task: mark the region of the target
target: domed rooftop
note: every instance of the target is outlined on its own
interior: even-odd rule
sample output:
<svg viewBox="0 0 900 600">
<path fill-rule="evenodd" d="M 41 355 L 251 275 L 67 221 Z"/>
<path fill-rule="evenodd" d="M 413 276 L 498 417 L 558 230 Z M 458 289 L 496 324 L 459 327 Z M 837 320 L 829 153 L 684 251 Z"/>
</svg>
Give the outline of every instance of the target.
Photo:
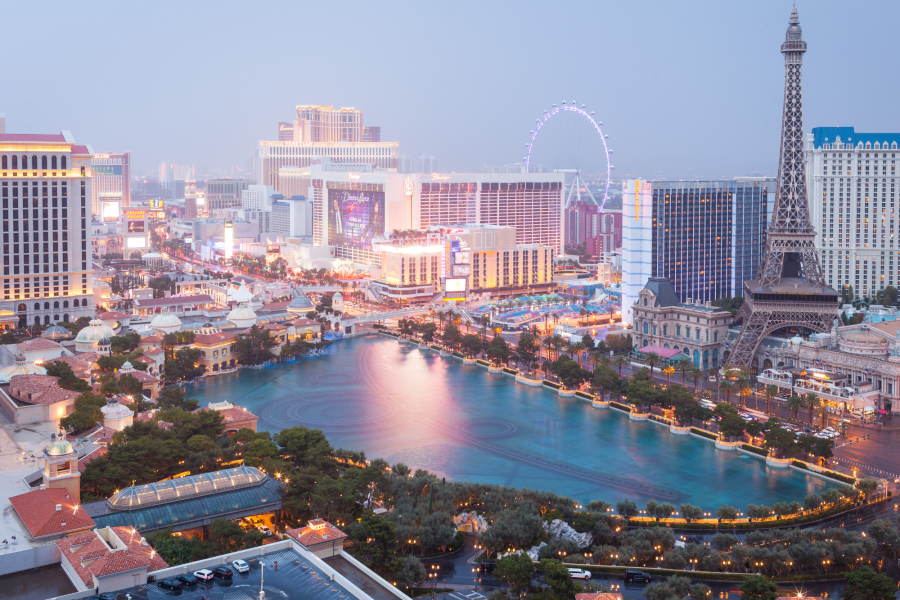
<svg viewBox="0 0 900 600">
<path fill-rule="evenodd" d="M 46 339 L 57 340 L 61 340 L 68 339 L 72 335 L 70 331 L 64 327 L 58 325 L 54 325 L 49 327 L 42 333 L 41 337 Z"/>
<path fill-rule="evenodd" d="M 50 456 L 61 456 L 73 453 L 75 452 L 71 443 L 65 439 L 59 439 L 52 443 L 46 451 Z"/>
<path fill-rule="evenodd" d="M 133 486 L 117 493 L 107 500 L 109 505 L 113 510 L 134 510 L 149 506 L 183 500 L 188 498 L 220 493 L 262 484 L 268 477 L 256 468 L 245 466 L 216 471 L 137 486 Z"/>
<path fill-rule="evenodd" d="M 176 315 L 169 313 L 167 309 L 165 309 L 151 321 L 150 328 L 160 330 L 166 333 L 170 333 L 181 329 L 182 323 L 180 319 Z"/>
<path fill-rule="evenodd" d="M 37 365 L 28 363 L 26 357 L 22 354 L 18 354 L 15 359 L 15 365 L 0 370 L 0 383 L 7 383 L 14 375 L 31 375 L 33 374 L 46 375 L 46 369 Z"/>
<path fill-rule="evenodd" d="M 238 328 L 249 327 L 256 323 L 257 317 L 256 313 L 246 304 L 241 304 L 233 309 L 229 314 L 226 319 Z"/>
<path fill-rule="evenodd" d="M 863 326 L 861 329 L 849 332 L 842 335 L 841 340 L 848 343 L 863 345 L 883 345 L 887 343 L 886 339 L 872 333 L 867 326 Z"/>
<path fill-rule="evenodd" d="M 105 338 L 113 337 L 115 333 L 111 328 L 103 324 L 102 320 L 94 319 L 90 321 L 89 325 L 80 331 L 76 337 L 76 342 L 96 343 Z"/>
<path fill-rule="evenodd" d="M 109 420 L 124 419 L 133 416 L 134 412 L 126 406 L 120 403 L 116 400 L 112 398 L 107 405 L 100 408 L 100 409 L 104 416 L 104 420 Z"/>
<path fill-rule="evenodd" d="M 133 366 L 131 362 L 126 360 L 120 368 L 119 371 L 121 373 L 130 373 L 135 371 L 134 367 Z"/>
<path fill-rule="evenodd" d="M 790 339 L 791 344 L 795 345 L 799 345 L 804 341 L 803 338 L 798 335 Z"/>
<path fill-rule="evenodd" d="M 287 312 L 298 313 L 305 313 L 313 309 L 313 303 L 301 292 L 297 292 L 287 308 Z"/>
<path fill-rule="evenodd" d="M 233 284 L 230 287 L 227 293 L 228 299 L 239 303 L 251 301 L 254 296 L 250 290 L 246 286 L 245 282 L 242 281 L 239 287 L 235 288 Z"/>
</svg>

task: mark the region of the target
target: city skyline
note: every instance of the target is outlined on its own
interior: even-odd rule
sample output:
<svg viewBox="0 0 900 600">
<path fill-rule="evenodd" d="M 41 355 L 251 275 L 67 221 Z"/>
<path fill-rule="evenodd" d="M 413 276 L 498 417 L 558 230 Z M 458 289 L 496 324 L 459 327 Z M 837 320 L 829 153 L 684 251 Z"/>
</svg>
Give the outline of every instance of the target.
<svg viewBox="0 0 900 600">
<path fill-rule="evenodd" d="M 316 67 L 318 53 L 286 80 L 281 61 L 254 61 L 255 37 L 226 38 L 217 34 L 239 22 L 234 10 L 213 10 L 210 4 L 179 6 L 179 20 L 168 19 L 174 4 L 140 17 L 147 34 L 127 28 L 128 12 L 104 11 L 90 15 L 63 7 L 46 15 L 47 43 L 33 49 L 35 62 L 48 64 L 67 51 L 67 29 L 81 30 L 88 39 L 102 31 L 110 45 L 125 49 L 104 59 L 106 77 L 79 77 L 70 86 L 71 94 L 58 94 L 49 78 L 32 79 L 26 62 L 7 65 L 7 80 L 31 81 L 28 95 L 9 85 L 0 90 L 0 112 L 6 112 L 8 132 L 55 133 L 65 128 L 100 152 L 132 152 L 135 174 L 145 174 L 161 161 L 198 165 L 198 175 L 244 166 L 260 140 L 274 139 L 278 121 L 289 121 L 297 104 L 352 106 L 363 111 L 365 125 L 381 126 L 382 140 L 400 142 L 400 152 L 408 156 L 435 155 L 444 171 L 463 171 L 520 160 L 534 120 L 553 104 L 575 100 L 598 114 L 614 150 L 615 180 L 631 175 L 656 178 L 716 178 L 749 175 L 774 175 L 782 80 L 765 49 L 784 34 L 778 16 L 791 7 L 786 1 L 767 8 L 698 2 L 686 9 L 653 2 L 640 5 L 582 5 L 580 19 L 527 4 L 512 12 L 503 5 L 479 6 L 476 20 L 471 10 L 445 11 L 439 7 L 378 11 L 361 5 L 347 17 L 349 25 L 365 23 L 370 35 L 331 45 L 329 30 L 310 26 L 303 43 L 311 49 L 330 48 L 328 68 Z M 806 69 L 807 127 L 853 125 L 860 131 L 895 131 L 899 126 L 886 101 L 897 84 L 886 79 L 878 93 L 860 93 L 858 82 L 879 80 L 879 60 L 860 60 L 836 41 L 848 30 L 866 30 L 870 54 L 877 57 L 890 37 L 890 26 L 900 9 L 888 2 L 873 2 L 864 13 L 846 11 L 844 3 L 799 3 L 815 49 Z M 272 3 L 238 19 L 249 32 L 272 25 L 287 8 Z M 241 74 L 246 86 L 218 95 L 212 81 Z M 274 54 L 287 52 L 295 38 L 274 36 L 267 43 Z M 304 13 L 304 22 L 314 23 L 328 14 L 314 5 Z M 382 47 L 383 59 L 359 61 L 360 52 L 371 53 L 372 46 Z M 250 92 L 267 81 L 280 83 L 264 95 Z M 10 44 L 25 43 L 24 32 L 12 30 Z M 853 73 L 838 86 L 832 74 Z M 153 92 L 160 85 L 177 93 Z M 15 21 L 19 7 L 12 6 L 10 16 Z"/>
</svg>

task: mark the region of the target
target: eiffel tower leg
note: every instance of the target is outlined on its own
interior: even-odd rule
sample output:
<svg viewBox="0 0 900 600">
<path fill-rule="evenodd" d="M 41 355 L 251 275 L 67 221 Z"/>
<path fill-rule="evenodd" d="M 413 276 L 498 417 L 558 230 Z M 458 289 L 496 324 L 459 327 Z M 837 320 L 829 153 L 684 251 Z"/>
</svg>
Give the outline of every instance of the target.
<svg viewBox="0 0 900 600">
<path fill-rule="evenodd" d="M 753 354 L 766 333 L 769 321 L 769 313 L 765 312 L 747 311 L 751 313 L 744 315 L 745 323 L 736 342 L 734 351 L 728 359 L 728 363 L 734 366 L 748 368 L 752 365 Z"/>
</svg>

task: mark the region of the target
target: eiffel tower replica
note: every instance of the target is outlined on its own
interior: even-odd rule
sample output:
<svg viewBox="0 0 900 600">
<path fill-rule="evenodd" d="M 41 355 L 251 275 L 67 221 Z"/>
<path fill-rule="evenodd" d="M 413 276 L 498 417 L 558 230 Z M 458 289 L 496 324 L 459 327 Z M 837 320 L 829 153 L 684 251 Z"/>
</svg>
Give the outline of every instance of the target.
<svg viewBox="0 0 900 600">
<path fill-rule="evenodd" d="M 839 293 L 826 284 L 814 243 L 816 234 L 811 221 L 807 194 L 803 132 L 801 75 L 802 59 L 807 47 L 803 40 L 797 10 L 794 6 L 781 52 L 785 55 L 785 85 L 779 168 L 773 212 L 768 228 L 764 252 L 756 279 L 744 282 L 744 303 L 740 312 L 743 322 L 741 332 L 727 361 L 733 366 L 751 367 L 758 347 L 763 338 L 779 329 L 794 326 L 827 333 L 838 316 Z"/>
</svg>

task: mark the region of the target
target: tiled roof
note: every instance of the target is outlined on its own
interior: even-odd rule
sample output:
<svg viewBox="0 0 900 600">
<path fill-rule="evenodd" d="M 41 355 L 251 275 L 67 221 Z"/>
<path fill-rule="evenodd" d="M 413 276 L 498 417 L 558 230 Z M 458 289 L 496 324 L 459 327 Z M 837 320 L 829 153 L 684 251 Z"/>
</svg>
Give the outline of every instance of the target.
<svg viewBox="0 0 900 600">
<path fill-rule="evenodd" d="M 140 362 L 148 364 L 155 364 L 157 361 L 154 359 L 147 356 L 141 356 L 133 360 L 137 361 L 135 362 Z"/>
<path fill-rule="evenodd" d="M 60 134 L 20 134 L 2 133 L 0 136 L 0 142 L 26 142 L 49 143 L 66 143 L 66 140 L 64 136 Z"/>
<path fill-rule="evenodd" d="M 288 529 L 284 532 L 307 548 L 323 543 L 331 542 L 348 537 L 345 533 L 330 523 L 322 519 L 312 519 L 306 527 L 292 529 Z"/>
<path fill-rule="evenodd" d="M 195 343 L 208 344 L 215 344 L 229 341 L 235 339 L 235 333 L 226 333 L 218 332 L 220 333 L 208 334 L 199 334 L 195 335 Z"/>
<path fill-rule="evenodd" d="M 105 312 L 97 315 L 96 318 L 102 320 L 114 320 L 125 319 L 131 316 L 127 314 L 122 312 L 115 311 L 110 312 Z"/>
<path fill-rule="evenodd" d="M 164 350 L 160 348 L 150 348 L 144 350 L 144 355 L 159 354 L 163 354 Z"/>
<path fill-rule="evenodd" d="M 311 319 L 303 318 L 299 318 L 292 321 L 292 324 L 296 327 L 315 326 L 320 324 L 316 321 Z"/>
<path fill-rule="evenodd" d="M 160 336 L 153 335 L 149 336 L 143 337 L 139 340 L 141 344 L 146 343 L 161 343 L 164 339 Z"/>
<path fill-rule="evenodd" d="M 37 338 L 18 344 L 18 348 L 20 352 L 24 352 L 45 350 L 61 349 L 63 347 L 54 341 L 43 338 Z"/>
<path fill-rule="evenodd" d="M 85 352 L 77 355 L 77 358 L 90 363 L 94 363 L 102 356 L 98 353 L 94 352 Z"/>
<path fill-rule="evenodd" d="M 68 364 L 76 374 L 85 372 L 86 371 L 90 371 L 91 367 L 91 362 L 80 357 L 75 357 L 66 355 L 55 358 L 47 359 L 44 363 L 55 362 L 62 362 Z"/>
<path fill-rule="evenodd" d="M 275 323 L 268 323 L 262 326 L 262 330 L 273 331 L 283 331 L 287 329 L 287 327 L 281 324 Z"/>
<path fill-rule="evenodd" d="M 86 469 L 88 463 L 95 459 L 107 454 L 107 450 L 106 446 L 99 446 L 98 448 L 80 458 L 79 457 L 78 466 L 79 471 L 83 473 Z"/>
<path fill-rule="evenodd" d="M 88 155 L 92 154 L 88 149 L 86 145 L 72 145 L 71 150 L 72 154 L 81 155 Z"/>
<path fill-rule="evenodd" d="M 69 498 L 66 490 L 61 488 L 51 488 L 43 490 L 37 490 L 9 498 L 10 503 L 28 530 L 32 538 L 40 538 L 93 527 L 96 523 L 82 510 L 78 509 L 78 498 Z M 56 510 L 57 505 L 61 505 L 61 510 Z"/>
<path fill-rule="evenodd" d="M 290 301 L 283 301 L 281 302 L 277 302 L 265 304 L 259 310 L 281 310 L 285 309 L 290 305 Z"/>
<path fill-rule="evenodd" d="M 82 435 L 83 439 L 100 445 L 108 445 L 112 440 L 116 432 L 114 429 L 98 424 L 97 426 L 86 433 Z"/>
<path fill-rule="evenodd" d="M 208 295 L 194 295 L 189 296 L 149 299 L 138 299 L 134 300 L 134 304 L 139 307 L 143 308 L 163 306 L 169 306 L 190 305 L 214 303 L 214 299 Z"/>
<path fill-rule="evenodd" d="M 45 375 L 15 375 L 9 380 L 9 394 L 17 399 L 33 404 L 41 404 L 48 405 L 76 398 L 81 393 L 62 389 L 57 386 L 57 377 Z"/>
<path fill-rule="evenodd" d="M 124 375 L 130 375 L 136 378 L 142 383 L 148 383 L 159 382 L 158 378 L 143 371 L 135 370 L 128 373 L 123 373 L 117 370 L 114 374 L 117 380 Z"/>
<path fill-rule="evenodd" d="M 126 547 L 113 550 L 96 530 L 87 535 L 68 538 L 56 542 L 61 552 L 86 586 L 93 587 L 94 577 L 101 578 L 137 569 L 146 568 L 148 572 L 166 568 L 170 566 L 153 549 L 140 534 L 132 528 L 122 527 L 112 527 L 111 531 Z"/>
<path fill-rule="evenodd" d="M 152 421 L 157 418 L 158 414 L 156 411 L 148 411 L 137 414 L 133 421 L 145 421 L 147 422 Z M 169 422 L 161 421 L 157 421 L 157 426 L 162 430 L 167 431 L 171 430 L 173 424 Z"/>
</svg>

